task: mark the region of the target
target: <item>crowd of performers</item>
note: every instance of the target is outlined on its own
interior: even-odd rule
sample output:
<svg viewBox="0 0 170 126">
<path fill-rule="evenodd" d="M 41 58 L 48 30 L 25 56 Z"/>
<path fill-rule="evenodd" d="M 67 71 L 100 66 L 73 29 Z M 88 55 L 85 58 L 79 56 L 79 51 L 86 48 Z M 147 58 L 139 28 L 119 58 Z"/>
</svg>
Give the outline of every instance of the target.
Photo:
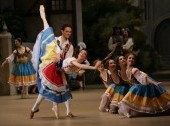
<svg viewBox="0 0 170 126">
<path fill-rule="evenodd" d="M 73 74 L 82 75 L 85 71 L 85 69 L 98 70 L 106 90 L 101 97 L 101 101 L 99 107 L 99 111 L 112 113 L 113 114 L 119 114 L 127 117 L 146 116 L 165 114 L 170 114 L 170 95 L 163 87 L 159 85 L 161 82 L 157 82 L 134 66 L 135 64 L 135 54 L 132 52 L 133 48 L 133 43 L 132 39 L 128 42 L 124 44 L 123 48 L 127 53 L 123 55 L 117 55 L 115 59 L 111 58 L 117 48 L 118 43 L 114 45 L 110 54 L 103 60 L 95 59 L 93 66 L 86 64 L 88 52 L 84 48 L 78 53 L 77 57 L 72 57 L 73 53 L 73 47 L 71 43 L 70 45 L 69 39 L 72 33 L 72 29 L 70 25 L 64 25 L 61 30 L 62 35 L 58 37 L 55 37 L 53 30 L 48 24 L 45 14 L 45 10 L 43 4 L 40 7 L 40 15 L 43 22 L 44 28 L 38 35 L 37 39 L 32 52 L 28 47 L 23 47 L 21 39 L 16 39 L 15 43 L 17 48 L 13 52 L 2 64 L 2 67 L 7 63 L 13 60 L 17 60 L 16 61 L 9 79 L 9 83 L 14 85 L 23 87 L 22 95 L 28 95 L 28 86 L 33 85 L 37 83 L 38 89 L 39 94 L 35 103 L 32 108 L 30 115 L 31 120 L 33 118 L 35 113 L 40 111 L 39 110 L 40 105 L 44 99 L 51 101 L 53 105 L 52 109 L 54 112 L 57 119 L 59 118 L 59 103 L 65 103 L 66 109 L 66 116 L 70 118 L 75 117 L 71 111 L 70 106 L 70 102 L 72 98 L 72 95 L 68 87 L 67 74 Z M 28 54 L 32 54 L 32 63 L 28 59 Z M 130 52 L 127 52 L 126 48 L 130 49 Z"/>
<path fill-rule="evenodd" d="M 113 114 L 118 113 L 121 115 L 128 117 L 146 116 L 159 115 L 166 114 L 170 114 L 170 95 L 163 87 L 159 85 L 162 82 L 158 82 L 154 80 L 145 73 L 139 70 L 138 68 L 134 67 L 135 59 L 135 54 L 131 53 L 129 53 L 124 56 L 117 56 L 115 60 L 111 59 L 108 59 L 105 63 L 105 68 L 103 64 L 101 64 L 98 68 L 99 73 L 100 71 L 100 77 L 102 78 L 103 82 L 107 89 L 101 97 L 101 102 L 99 108 L 100 111 L 105 112 L 109 112 Z"/>
<path fill-rule="evenodd" d="M 163 82 L 158 82 L 156 81 L 145 73 L 137 68 L 135 66 L 136 55 L 141 51 L 139 50 L 134 50 L 134 44 L 133 39 L 131 36 L 128 28 L 113 27 L 113 33 L 109 39 L 108 43 L 108 47 L 111 52 L 104 60 L 96 60 L 94 63 L 95 66 L 96 61 L 100 61 L 102 62 L 97 69 L 98 69 L 101 78 L 106 88 L 106 90 L 101 97 L 101 102 L 99 106 L 99 110 L 103 112 L 117 113 L 124 116 L 129 117 L 145 116 L 170 114 L 170 95 L 160 84 Z M 109 57 L 114 57 L 114 59 Z"/>
</svg>

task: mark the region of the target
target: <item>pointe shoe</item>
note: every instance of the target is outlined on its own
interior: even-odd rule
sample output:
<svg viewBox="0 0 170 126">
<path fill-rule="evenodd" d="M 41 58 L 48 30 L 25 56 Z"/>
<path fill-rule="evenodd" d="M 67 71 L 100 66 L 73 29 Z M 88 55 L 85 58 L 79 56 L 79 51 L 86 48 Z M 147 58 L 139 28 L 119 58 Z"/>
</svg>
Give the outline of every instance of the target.
<svg viewBox="0 0 170 126">
<path fill-rule="evenodd" d="M 45 9 L 43 5 L 40 5 L 40 10 L 39 8 L 40 13 L 40 17 L 43 19 L 46 19 L 45 13 Z"/>
<path fill-rule="evenodd" d="M 126 117 L 131 118 L 131 116 L 128 112 L 126 115 Z"/>
<path fill-rule="evenodd" d="M 59 114 L 58 110 L 56 110 L 53 106 L 52 111 L 54 111 L 54 113 L 57 119 L 59 119 Z"/>
<path fill-rule="evenodd" d="M 70 111 L 66 117 L 71 118 L 75 117 Z"/>
<path fill-rule="evenodd" d="M 34 116 L 34 112 L 35 113 L 39 112 L 39 109 L 37 109 L 37 110 L 33 112 L 32 110 L 30 114 L 30 118 L 31 120 Z"/>
</svg>

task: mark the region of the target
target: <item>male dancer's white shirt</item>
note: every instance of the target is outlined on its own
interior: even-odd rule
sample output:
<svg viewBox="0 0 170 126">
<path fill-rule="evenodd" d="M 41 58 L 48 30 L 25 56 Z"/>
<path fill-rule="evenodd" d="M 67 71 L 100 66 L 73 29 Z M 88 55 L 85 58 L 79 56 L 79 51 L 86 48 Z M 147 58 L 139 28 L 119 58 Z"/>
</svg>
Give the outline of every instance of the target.
<svg viewBox="0 0 170 126">
<path fill-rule="evenodd" d="M 69 49 L 66 54 L 65 57 L 66 58 L 74 56 L 73 55 L 74 48 L 72 44 L 68 41 L 70 40 L 68 40 L 63 43 L 61 39 L 61 36 L 57 37 L 55 37 L 57 41 L 58 40 L 61 42 L 59 44 L 61 47 L 63 51 L 68 43 L 70 45 Z"/>
</svg>

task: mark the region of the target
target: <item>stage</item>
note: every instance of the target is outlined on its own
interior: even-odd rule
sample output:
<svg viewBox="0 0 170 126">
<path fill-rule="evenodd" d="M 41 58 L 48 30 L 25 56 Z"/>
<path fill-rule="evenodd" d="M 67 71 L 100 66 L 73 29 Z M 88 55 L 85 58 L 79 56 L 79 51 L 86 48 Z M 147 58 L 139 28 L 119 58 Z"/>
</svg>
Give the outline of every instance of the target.
<svg viewBox="0 0 170 126">
<path fill-rule="evenodd" d="M 76 117 L 69 119 L 71 118 L 66 118 L 65 104 L 60 104 L 59 107 L 60 115 L 60 119 L 57 120 L 52 110 L 51 111 L 52 106 L 51 102 L 46 100 L 42 102 L 39 113 L 35 113 L 33 120 L 29 118 L 31 109 L 38 95 L 39 94 L 30 94 L 28 99 L 22 99 L 21 100 L 20 95 L 8 96 L 0 96 L 0 125 L 3 126 L 110 126 L 108 125 L 113 126 L 111 125 L 118 126 L 148 126 L 152 125 L 157 126 L 169 126 L 170 122 L 170 116 L 163 116 L 147 117 L 129 118 L 123 117 L 117 114 L 114 114 L 99 112 L 98 107 L 100 102 L 101 96 L 105 89 L 101 88 L 95 89 L 94 88 L 90 89 L 89 88 L 82 91 L 80 90 L 76 91 L 72 91 L 73 97 L 72 101 L 71 102 L 71 106 L 72 112 Z M 169 93 L 170 91 L 170 86 L 165 86 Z"/>
</svg>

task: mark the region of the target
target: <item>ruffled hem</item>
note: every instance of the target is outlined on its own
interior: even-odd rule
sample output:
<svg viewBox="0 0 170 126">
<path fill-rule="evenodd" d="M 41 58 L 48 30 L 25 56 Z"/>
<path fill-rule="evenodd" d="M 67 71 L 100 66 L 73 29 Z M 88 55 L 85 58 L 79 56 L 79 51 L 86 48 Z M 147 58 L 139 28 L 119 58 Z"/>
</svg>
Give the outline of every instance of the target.
<svg viewBox="0 0 170 126">
<path fill-rule="evenodd" d="M 66 90 L 64 91 L 58 91 L 60 92 L 52 90 L 47 87 L 44 85 L 42 85 L 41 89 L 39 91 L 40 94 L 45 98 L 53 102 L 57 103 L 61 103 L 66 101 L 70 99 L 72 99 L 72 97 L 71 93 L 68 88 L 67 89 L 65 85 Z"/>
<path fill-rule="evenodd" d="M 123 113 L 129 110 L 132 110 L 140 113 L 153 114 L 161 113 L 167 111 L 169 108 L 170 110 L 170 95 L 165 90 L 165 89 L 159 86 L 151 85 L 135 85 L 131 87 L 129 91 L 122 100 L 119 104 L 120 111 Z"/>
<path fill-rule="evenodd" d="M 36 75 L 34 74 L 35 75 L 21 76 L 16 76 L 11 74 L 9 78 L 8 83 L 16 86 L 21 86 L 25 85 L 30 86 L 28 85 L 33 85 L 37 84 Z"/>
<path fill-rule="evenodd" d="M 63 83 L 62 77 L 61 73 L 62 74 L 60 70 L 59 72 L 56 68 L 56 66 L 54 62 L 51 63 L 45 67 L 44 68 L 40 68 L 39 73 L 39 74 L 41 81 L 42 85 L 44 85 L 48 87 L 50 89 L 56 91 L 65 91 L 66 89 L 64 84 Z"/>
</svg>

